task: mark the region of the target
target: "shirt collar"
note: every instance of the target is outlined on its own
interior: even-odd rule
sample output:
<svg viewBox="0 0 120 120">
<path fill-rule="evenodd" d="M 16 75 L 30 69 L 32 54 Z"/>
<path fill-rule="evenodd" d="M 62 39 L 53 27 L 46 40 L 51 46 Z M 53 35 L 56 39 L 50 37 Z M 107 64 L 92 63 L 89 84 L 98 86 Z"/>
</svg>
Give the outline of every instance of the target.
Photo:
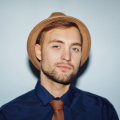
<svg viewBox="0 0 120 120">
<path fill-rule="evenodd" d="M 48 104 L 51 100 L 56 99 L 55 97 L 51 95 L 40 83 L 40 79 L 39 78 L 35 88 L 36 93 L 38 97 L 44 105 Z M 59 98 L 57 98 L 57 99 L 62 100 L 66 106 L 67 104 L 68 108 L 71 104 L 75 96 L 75 86 L 74 88 L 73 84 L 70 84 L 69 90 L 62 96 Z"/>
<path fill-rule="evenodd" d="M 75 88 L 71 82 L 69 89 L 61 98 L 61 99 L 64 103 L 65 104 L 66 104 L 69 108 L 75 96 Z"/>
<path fill-rule="evenodd" d="M 54 100 L 54 98 L 44 87 L 40 84 L 40 80 L 39 78 L 35 88 L 36 93 L 39 98 L 44 105 L 48 104 L 53 98 Z"/>
</svg>

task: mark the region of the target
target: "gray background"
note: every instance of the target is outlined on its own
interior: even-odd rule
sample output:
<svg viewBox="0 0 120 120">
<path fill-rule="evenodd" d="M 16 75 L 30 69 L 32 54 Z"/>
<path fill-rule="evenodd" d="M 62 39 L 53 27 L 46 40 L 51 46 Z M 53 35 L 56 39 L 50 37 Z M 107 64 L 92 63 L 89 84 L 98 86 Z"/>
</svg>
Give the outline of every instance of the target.
<svg viewBox="0 0 120 120">
<path fill-rule="evenodd" d="M 26 45 L 28 36 L 33 27 L 42 20 L 46 18 L 53 12 L 62 12 L 67 15 L 75 17 L 79 19 L 85 23 L 89 30 L 91 35 L 92 43 L 91 50 L 89 58 L 84 66 L 83 65 L 84 72 L 80 73 L 81 74 L 78 78 L 76 82 L 76 87 L 83 90 L 88 91 L 106 98 L 113 104 L 119 116 L 120 116 L 120 92 L 119 88 L 120 84 L 120 63 L 119 65 L 120 57 L 120 23 L 120 0 L 60 0 L 20 0 L 22 1 L 14 0 L 0 0 L 0 106 L 8 102 L 22 94 L 27 92 L 33 89 L 37 81 L 39 71 L 36 71 L 30 62 L 27 54 Z"/>
</svg>

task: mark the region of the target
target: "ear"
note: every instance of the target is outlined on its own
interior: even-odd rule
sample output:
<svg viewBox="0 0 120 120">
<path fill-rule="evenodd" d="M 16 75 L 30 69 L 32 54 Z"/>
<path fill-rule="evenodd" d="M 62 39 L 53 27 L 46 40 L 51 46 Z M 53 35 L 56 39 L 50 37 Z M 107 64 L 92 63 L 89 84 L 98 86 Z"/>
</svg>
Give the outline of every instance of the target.
<svg viewBox="0 0 120 120">
<path fill-rule="evenodd" d="M 36 44 L 35 47 L 35 53 L 38 60 L 41 60 L 41 46 L 38 44 Z"/>
</svg>

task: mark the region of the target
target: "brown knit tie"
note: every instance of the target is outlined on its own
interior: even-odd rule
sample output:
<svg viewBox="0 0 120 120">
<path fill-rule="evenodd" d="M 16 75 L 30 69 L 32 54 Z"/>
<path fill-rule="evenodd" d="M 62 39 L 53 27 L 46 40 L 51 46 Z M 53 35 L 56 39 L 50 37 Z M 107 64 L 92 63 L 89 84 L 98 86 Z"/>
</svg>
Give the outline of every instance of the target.
<svg viewBox="0 0 120 120">
<path fill-rule="evenodd" d="M 64 103 L 60 100 L 53 100 L 49 102 L 49 103 L 53 109 L 54 110 L 54 114 L 53 115 L 52 120 L 64 120 L 64 112 L 63 114 Z"/>
</svg>

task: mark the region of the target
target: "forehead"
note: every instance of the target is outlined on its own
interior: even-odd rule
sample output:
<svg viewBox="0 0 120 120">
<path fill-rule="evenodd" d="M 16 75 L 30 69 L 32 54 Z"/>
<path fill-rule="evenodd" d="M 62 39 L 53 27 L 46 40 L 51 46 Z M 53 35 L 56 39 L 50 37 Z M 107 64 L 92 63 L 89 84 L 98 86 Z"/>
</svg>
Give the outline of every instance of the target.
<svg viewBox="0 0 120 120">
<path fill-rule="evenodd" d="M 76 42 L 81 43 L 81 36 L 79 31 L 76 27 L 62 28 L 64 27 L 60 28 L 55 28 L 51 30 L 46 32 L 44 36 L 44 42 L 49 42 L 51 40 L 58 39 L 56 40 L 61 40 L 65 42 L 67 41 L 68 42 Z"/>
</svg>

